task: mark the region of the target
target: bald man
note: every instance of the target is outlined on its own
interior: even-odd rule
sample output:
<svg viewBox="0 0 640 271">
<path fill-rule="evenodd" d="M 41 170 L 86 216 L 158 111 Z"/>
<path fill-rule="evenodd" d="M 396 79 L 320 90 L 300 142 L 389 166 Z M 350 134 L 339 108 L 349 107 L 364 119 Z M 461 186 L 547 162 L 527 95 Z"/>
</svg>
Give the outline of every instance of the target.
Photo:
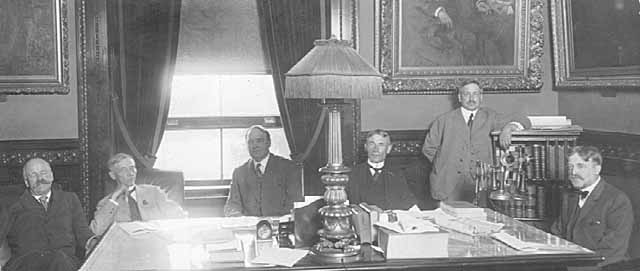
<svg viewBox="0 0 640 271">
<path fill-rule="evenodd" d="M 249 128 L 245 135 L 248 150 L 251 158 L 242 165 L 234 170 L 228 199 L 224 207 L 224 216 L 280 216 L 291 212 L 293 201 L 302 201 L 301 172 L 298 166 L 290 160 L 270 153 L 271 139 L 270 134 L 264 127 L 256 125 Z"/>
<path fill-rule="evenodd" d="M 2 211 L 0 215 L 0 244 L 6 239 L 11 249 L 11 257 L 2 270 L 53 270 L 57 271 L 78 270 L 81 260 L 76 257 L 76 249 L 80 247 L 89 248 L 94 235 L 89 228 L 82 207 L 76 194 L 51 188 L 54 177 L 49 163 L 39 158 L 33 158 L 25 163 L 23 170 L 24 181 L 27 188 L 18 201 Z"/>
</svg>

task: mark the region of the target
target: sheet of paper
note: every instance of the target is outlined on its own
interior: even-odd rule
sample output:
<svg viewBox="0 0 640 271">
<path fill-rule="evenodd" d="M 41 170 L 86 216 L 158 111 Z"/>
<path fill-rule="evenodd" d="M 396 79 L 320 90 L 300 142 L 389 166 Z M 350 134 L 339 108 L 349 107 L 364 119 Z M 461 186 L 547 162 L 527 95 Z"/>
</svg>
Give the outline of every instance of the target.
<svg viewBox="0 0 640 271">
<path fill-rule="evenodd" d="M 280 265 L 282 266 L 291 267 L 301 259 L 308 253 L 308 250 L 293 249 L 281 248 L 270 248 L 268 249 L 261 250 L 260 255 L 255 258 L 251 263 Z"/>
<path fill-rule="evenodd" d="M 158 231 L 158 227 L 152 222 L 132 221 L 134 222 L 130 222 L 120 223 L 119 225 L 125 232 L 131 236 L 141 235 L 144 234 Z"/>
<path fill-rule="evenodd" d="M 398 222 L 388 222 L 388 219 L 380 219 L 380 221 L 376 222 L 375 225 L 389 229 L 399 233 L 415 233 L 434 232 L 438 232 L 439 230 L 434 224 L 429 221 L 421 219 L 416 218 L 411 215 L 407 213 L 397 213 L 398 218 Z"/>
<path fill-rule="evenodd" d="M 495 239 L 502 242 L 511 247 L 517 250 L 522 251 L 533 251 L 537 252 L 544 251 L 569 251 L 567 252 L 576 251 L 583 251 L 585 250 L 578 246 L 557 246 L 546 244 L 527 242 L 519 239 L 503 231 L 501 231 L 490 235 Z"/>
</svg>

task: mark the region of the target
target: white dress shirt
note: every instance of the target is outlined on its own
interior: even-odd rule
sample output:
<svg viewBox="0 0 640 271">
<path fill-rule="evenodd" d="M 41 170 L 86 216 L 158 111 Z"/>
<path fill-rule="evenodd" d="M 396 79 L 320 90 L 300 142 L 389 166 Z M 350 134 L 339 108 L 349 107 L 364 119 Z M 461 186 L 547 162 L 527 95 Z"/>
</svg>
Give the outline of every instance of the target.
<svg viewBox="0 0 640 271">
<path fill-rule="evenodd" d="M 581 197 L 579 197 L 579 199 L 578 204 L 581 209 L 583 207 L 586 201 L 591 194 L 591 193 L 600 181 L 600 176 L 598 176 L 598 179 L 592 184 L 580 190 L 582 192 L 588 192 L 587 196 L 583 198 Z"/>
</svg>

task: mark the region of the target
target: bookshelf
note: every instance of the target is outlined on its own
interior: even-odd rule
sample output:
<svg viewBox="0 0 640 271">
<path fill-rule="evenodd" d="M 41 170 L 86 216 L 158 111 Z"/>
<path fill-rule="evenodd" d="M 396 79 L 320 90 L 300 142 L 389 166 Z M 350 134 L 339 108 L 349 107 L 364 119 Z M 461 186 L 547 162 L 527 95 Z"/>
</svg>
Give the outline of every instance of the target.
<svg viewBox="0 0 640 271">
<path fill-rule="evenodd" d="M 522 193 L 524 199 L 511 199 L 503 201 L 489 200 L 489 207 L 524 222 L 546 226 L 559 214 L 564 190 L 570 187 L 568 179 L 567 160 L 566 156 L 572 146 L 576 146 L 576 141 L 582 132 L 582 127 L 575 125 L 556 129 L 531 129 L 513 132 L 512 139 L 512 146 L 521 149 L 528 161 L 525 164 L 523 173 L 526 186 L 526 192 Z M 506 151 L 499 147 L 499 132 L 492 132 L 493 165 L 500 165 L 500 159 Z"/>
</svg>

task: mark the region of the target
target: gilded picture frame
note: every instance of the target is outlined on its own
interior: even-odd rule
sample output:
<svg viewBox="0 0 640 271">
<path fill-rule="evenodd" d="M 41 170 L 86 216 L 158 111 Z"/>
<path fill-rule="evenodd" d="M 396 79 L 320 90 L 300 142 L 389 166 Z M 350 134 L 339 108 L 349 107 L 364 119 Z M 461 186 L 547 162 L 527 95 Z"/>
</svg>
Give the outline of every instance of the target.
<svg viewBox="0 0 640 271">
<path fill-rule="evenodd" d="M 454 92 L 461 82 L 469 80 L 477 80 L 488 93 L 521 93 L 538 92 L 542 86 L 542 62 L 544 39 L 543 29 L 545 25 L 543 11 L 545 1 L 539 0 L 377 0 L 375 6 L 375 56 L 374 63 L 385 77 L 383 87 L 385 94 L 446 94 Z M 440 19 L 443 9 L 452 22 L 448 25 Z"/>
<path fill-rule="evenodd" d="M 69 94 L 69 58 L 67 0 L 6 0 L 0 6 L 0 34 L 3 38 L 0 42 L 0 94 Z"/>
<path fill-rule="evenodd" d="M 637 88 L 640 84 L 640 36 L 637 31 L 640 27 L 640 3 L 636 0 L 595 1 L 591 0 L 551 0 L 552 39 L 554 64 L 554 86 L 559 89 L 565 88 L 570 89 Z"/>
</svg>

